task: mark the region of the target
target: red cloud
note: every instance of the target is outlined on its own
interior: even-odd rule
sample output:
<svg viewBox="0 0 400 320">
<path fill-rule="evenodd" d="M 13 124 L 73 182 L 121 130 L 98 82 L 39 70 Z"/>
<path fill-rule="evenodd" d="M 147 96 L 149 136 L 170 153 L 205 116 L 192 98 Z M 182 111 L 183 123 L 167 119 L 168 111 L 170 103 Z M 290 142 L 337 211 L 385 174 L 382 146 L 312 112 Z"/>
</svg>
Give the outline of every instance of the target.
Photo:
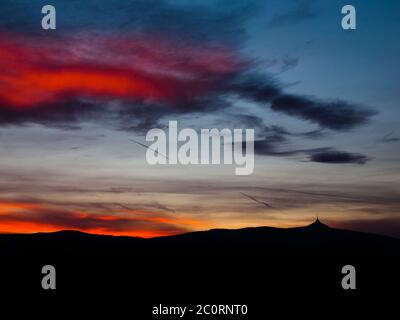
<svg viewBox="0 0 400 320">
<path fill-rule="evenodd" d="M 178 104 L 189 101 L 197 96 L 205 94 L 216 88 L 221 79 L 241 69 L 244 64 L 226 49 L 218 47 L 203 48 L 154 37 L 150 39 L 136 35 L 124 36 L 82 36 L 70 38 L 51 38 L 25 39 L 0 35 L 0 99 L 2 107 L 23 111 L 23 110 L 64 101 L 69 98 L 119 99 L 128 100 L 152 100 L 157 102 Z"/>
</svg>

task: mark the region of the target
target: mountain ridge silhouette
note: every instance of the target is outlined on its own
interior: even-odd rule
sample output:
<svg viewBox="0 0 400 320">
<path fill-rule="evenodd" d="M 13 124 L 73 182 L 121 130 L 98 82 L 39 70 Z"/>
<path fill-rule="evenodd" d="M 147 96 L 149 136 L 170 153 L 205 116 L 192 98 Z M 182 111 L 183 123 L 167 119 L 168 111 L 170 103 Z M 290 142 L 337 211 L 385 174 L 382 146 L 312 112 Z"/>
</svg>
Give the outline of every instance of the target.
<svg viewBox="0 0 400 320">
<path fill-rule="evenodd" d="M 355 255 L 366 256 L 399 255 L 400 249 L 400 239 L 386 236 L 355 231 L 332 228 L 317 220 L 307 226 L 288 228 L 280 228 L 264 226 L 235 229 L 213 229 L 202 231 L 191 232 L 175 235 L 147 238 L 93 234 L 72 230 L 64 230 L 48 233 L 16 234 L 0 234 L 0 255 L 40 255 L 46 253 L 56 252 L 61 255 L 145 255 L 154 253 L 161 254 L 179 254 L 192 255 L 196 254 L 207 255 L 232 255 L 236 254 L 249 255 L 315 255 L 319 256 L 330 255 Z"/>
</svg>

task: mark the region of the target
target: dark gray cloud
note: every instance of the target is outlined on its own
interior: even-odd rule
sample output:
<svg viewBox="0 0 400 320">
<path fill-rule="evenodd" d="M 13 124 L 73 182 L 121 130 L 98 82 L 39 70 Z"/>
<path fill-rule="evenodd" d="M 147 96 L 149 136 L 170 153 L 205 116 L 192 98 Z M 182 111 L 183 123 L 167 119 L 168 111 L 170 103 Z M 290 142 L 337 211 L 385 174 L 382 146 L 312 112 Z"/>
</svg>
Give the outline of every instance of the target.
<svg viewBox="0 0 400 320">
<path fill-rule="evenodd" d="M 267 107 L 270 106 L 271 110 L 282 113 L 317 124 L 322 128 L 341 131 L 350 129 L 365 124 L 377 112 L 369 108 L 340 99 L 330 100 L 322 100 L 312 96 L 292 95 L 285 93 L 284 88 L 278 81 L 268 76 L 246 72 L 235 77 L 231 82 L 227 91 L 239 96 L 239 97 L 257 102 Z"/>
<path fill-rule="evenodd" d="M 291 148 L 285 147 L 287 148 L 282 148 L 281 137 L 279 136 L 272 136 L 266 138 L 262 140 L 254 140 L 254 150 L 255 154 L 267 156 L 276 156 L 280 157 L 300 155 L 306 154 L 307 155 L 311 155 L 311 158 L 315 154 L 319 154 L 329 152 L 333 149 L 329 147 L 313 148 Z"/>
<path fill-rule="evenodd" d="M 2 126 L 13 125 L 22 126 L 34 123 L 50 127 L 55 127 L 67 129 L 78 129 L 81 121 L 94 118 L 101 114 L 102 105 L 97 105 L 94 108 L 94 103 L 84 101 L 77 99 L 72 99 L 60 103 L 47 105 L 43 105 L 39 108 L 35 108 L 24 110 L 13 109 L 0 105 L 0 125 Z"/>
<path fill-rule="evenodd" d="M 364 164 L 371 159 L 366 156 L 361 154 L 335 150 L 334 148 L 330 147 L 308 148 L 293 148 L 290 143 L 289 137 L 298 135 L 303 137 L 308 135 L 312 138 L 318 137 L 320 134 L 320 130 L 301 133 L 294 133 L 288 132 L 285 128 L 278 126 L 265 127 L 263 137 L 254 141 L 254 150 L 255 154 L 266 156 L 290 157 L 291 156 L 303 155 L 307 156 L 309 161 L 314 162 L 336 164 L 344 164 L 348 163 L 359 164 Z M 243 143 L 243 148 L 245 148 L 245 143 Z"/>
<path fill-rule="evenodd" d="M 299 63 L 299 59 L 298 57 L 294 57 L 287 55 L 282 59 L 282 63 L 280 71 L 282 73 L 290 70 L 296 67 Z"/>
<path fill-rule="evenodd" d="M 234 94 L 244 99 L 252 100 L 256 102 L 263 103 L 269 103 L 275 98 L 283 94 L 283 92 L 281 84 L 271 77 L 265 75 L 263 74 L 255 73 L 251 72 L 244 72 L 235 76 L 233 79 L 228 79 L 230 82 L 226 86 L 226 90 L 232 94 Z"/>
<path fill-rule="evenodd" d="M 357 164 L 364 164 L 371 159 L 361 154 L 352 153 L 341 151 L 335 151 L 331 151 L 319 152 L 311 154 L 310 161 L 322 163 L 337 164 L 344 164 L 348 163 Z"/>
<path fill-rule="evenodd" d="M 388 143 L 392 142 L 396 142 L 400 141 L 400 137 L 394 135 L 394 132 L 391 132 L 387 134 L 378 140 L 378 142 Z"/>
<path fill-rule="evenodd" d="M 275 111 L 280 112 L 312 122 L 317 124 L 324 128 L 328 128 L 334 130 L 346 130 L 366 123 L 370 117 L 377 113 L 376 112 L 367 108 L 341 100 L 323 101 L 313 97 L 283 94 L 272 100 L 271 109 Z"/>
<path fill-rule="evenodd" d="M 283 126 L 275 125 L 271 125 L 273 126 L 269 126 L 265 127 L 264 131 L 266 134 L 271 133 L 277 134 L 278 135 L 296 137 L 303 137 L 312 139 L 316 138 L 320 138 L 325 136 L 328 134 L 322 129 L 317 129 L 309 131 L 303 132 L 293 132 L 289 131 L 285 128 Z"/>
</svg>

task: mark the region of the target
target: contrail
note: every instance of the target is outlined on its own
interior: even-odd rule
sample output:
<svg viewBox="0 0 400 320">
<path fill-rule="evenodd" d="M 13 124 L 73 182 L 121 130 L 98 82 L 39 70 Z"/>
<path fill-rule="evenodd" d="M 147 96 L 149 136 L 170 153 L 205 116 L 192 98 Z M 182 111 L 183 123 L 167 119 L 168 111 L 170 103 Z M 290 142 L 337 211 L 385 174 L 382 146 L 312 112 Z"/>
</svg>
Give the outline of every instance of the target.
<svg viewBox="0 0 400 320">
<path fill-rule="evenodd" d="M 151 150 L 155 152 L 157 154 L 159 154 L 164 157 L 168 160 L 169 160 L 167 156 L 152 148 L 135 140 L 131 139 L 128 139 L 132 142 L 134 142 L 134 143 L 146 148 Z"/>
<path fill-rule="evenodd" d="M 131 208 L 122 204 L 118 203 L 114 203 L 114 205 L 121 207 L 122 209 L 131 210 L 135 210 Z"/>
<path fill-rule="evenodd" d="M 156 208 L 161 210 L 175 213 L 176 211 L 168 207 L 158 203 L 159 202 L 155 202 L 153 206 L 152 204 L 152 207 L 156 207 Z M 113 203 L 113 205 L 118 206 L 123 209 L 128 210 L 136 210 L 134 209 L 129 207 L 123 204 L 119 203 Z"/>
<path fill-rule="evenodd" d="M 252 196 L 246 194 L 242 192 L 240 192 L 242 195 L 256 202 L 257 203 L 261 204 L 271 209 L 273 209 L 273 207 L 267 203 L 259 200 Z"/>
</svg>

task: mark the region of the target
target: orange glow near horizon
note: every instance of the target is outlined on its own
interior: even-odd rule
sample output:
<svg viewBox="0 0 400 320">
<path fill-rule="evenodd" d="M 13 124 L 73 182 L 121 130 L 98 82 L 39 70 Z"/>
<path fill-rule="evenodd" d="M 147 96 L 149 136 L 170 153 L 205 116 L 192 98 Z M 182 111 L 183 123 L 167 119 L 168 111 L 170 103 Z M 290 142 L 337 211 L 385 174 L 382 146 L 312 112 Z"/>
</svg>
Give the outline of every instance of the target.
<svg viewBox="0 0 400 320">
<path fill-rule="evenodd" d="M 144 230 L 122 231 L 110 231 L 99 228 L 100 229 L 91 229 L 69 228 L 68 229 L 50 225 L 47 225 L 43 223 L 21 222 L 9 221 L 11 222 L 0 222 L 0 233 L 9 234 L 18 234 L 47 233 L 69 230 L 82 232 L 90 234 L 102 235 L 121 236 L 149 238 L 164 236 L 168 236 L 175 235 L 182 232 L 176 232 Z"/>
<path fill-rule="evenodd" d="M 196 230 L 201 226 L 205 226 L 205 222 L 193 219 L 183 218 L 172 216 L 168 216 L 164 213 L 139 210 L 112 211 L 108 214 L 102 214 L 77 211 L 72 211 L 60 209 L 53 205 L 38 204 L 34 203 L 0 201 L 0 233 L 25 233 L 52 232 L 66 230 L 72 230 L 95 234 L 102 234 L 118 236 L 127 236 L 148 238 L 152 237 L 173 235 L 183 233 L 189 231 Z"/>
<path fill-rule="evenodd" d="M 284 228 L 303 226 L 313 222 L 308 220 L 287 222 L 274 220 L 243 220 L 219 221 L 196 219 L 176 214 L 172 215 L 164 213 L 141 210 L 125 209 L 111 210 L 106 214 L 100 213 L 61 209 L 56 206 L 43 204 L 11 201 L 0 201 L 0 233 L 24 233 L 53 232 L 65 230 L 73 230 L 93 234 L 102 234 L 106 235 L 140 237 L 147 238 L 180 234 L 193 231 L 208 230 L 213 228 L 236 229 L 250 227 L 266 226 Z"/>
</svg>

